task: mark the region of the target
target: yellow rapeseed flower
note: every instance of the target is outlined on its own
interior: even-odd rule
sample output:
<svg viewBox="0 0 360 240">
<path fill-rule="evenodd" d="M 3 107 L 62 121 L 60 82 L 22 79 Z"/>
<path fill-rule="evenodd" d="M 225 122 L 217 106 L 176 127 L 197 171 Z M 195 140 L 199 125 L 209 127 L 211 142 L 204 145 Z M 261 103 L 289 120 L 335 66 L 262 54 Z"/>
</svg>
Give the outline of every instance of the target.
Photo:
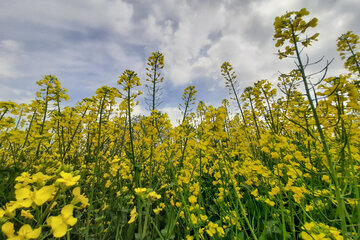
<svg viewBox="0 0 360 240">
<path fill-rule="evenodd" d="M 218 226 L 217 224 L 210 221 L 207 226 L 206 231 L 209 236 L 212 237 L 216 234 L 216 231 Z"/>
<path fill-rule="evenodd" d="M 205 221 L 209 218 L 205 215 L 200 214 L 200 219 L 205 222 Z"/>
<path fill-rule="evenodd" d="M 37 183 L 41 185 L 44 185 L 46 182 L 47 181 L 50 179 L 51 179 L 51 177 L 42 173 L 43 172 L 39 172 L 35 174 L 32 177 L 32 181 L 33 183 Z"/>
<path fill-rule="evenodd" d="M 196 225 L 198 221 L 197 220 L 196 216 L 192 213 L 190 216 L 190 217 L 192 224 Z"/>
<path fill-rule="evenodd" d="M 253 197 L 258 197 L 259 196 L 257 187 L 256 189 L 251 192 L 251 195 L 255 196 Z"/>
<path fill-rule="evenodd" d="M 32 183 L 31 175 L 27 172 L 22 172 L 20 176 L 16 177 L 16 179 L 14 179 L 18 182 L 15 186 L 15 188 L 19 188 L 18 187 L 29 185 L 27 184 Z"/>
<path fill-rule="evenodd" d="M 61 214 L 57 216 L 52 216 L 47 219 L 47 223 L 51 226 L 52 230 L 53 236 L 57 238 L 63 237 L 67 232 L 68 228 L 68 225 L 73 226 L 77 223 L 77 219 L 73 217 L 73 213 L 74 205 L 70 204 L 65 206 L 61 209 Z"/>
<path fill-rule="evenodd" d="M 81 192 L 80 187 L 75 187 L 77 188 L 74 188 L 72 192 L 74 196 L 73 200 L 72 200 L 71 204 L 75 205 L 80 202 L 81 203 L 81 207 L 84 208 L 87 206 L 89 201 L 87 197 L 83 194 L 81 194 Z"/>
<path fill-rule="evenodd" d="M 161 197 L 162 196 L 158 194 L 154 191 L 150 192 L 147 196 L 148 199 L 149 197 L 149 200 L 154 201 L 159 200 Z"/>
<path fill-rule="evenodd" d="M 60 174 L 60 175 L 62 178 L 57 179 L 56 182 L 63 183 L 64 183 L 65 186 L 69 187 L 75 185 L 79 181 L 80 177 L 80 174 L 79 176 L 75 176 L 74 178 L 73 173 L 67 173 L 63 171 Z"/>
<path fill-rule="evenodd" d="M 18 189 L 15 190 L 15 194 L 17 201 L 17 202 L 20 206 L 28 208 L 29 207 L 34 203 L 38 206 L 40 206 L 44 204 L 44 203 L 52 198 L 56 191 L 56 189 L 54 185 L 48 185 L 50 186 L 45 186 L 41 188 L 38 190 L 31 191 L 30 186 L 26 186 L 22 188 Z"/>
<path fill-rule="evenodd" d="M 197 197 L 193 195 L 191 195 L 188 199 L 191 204 L 195 204 L 197 201 Z"/>
<path fill-rule="evenodd" d="M 146 191 L 148 189 L 144 188 L 135 188 L 134 192 L 135 190 L 135 195 L 139 196 L 143 196 L 143 195 Z"/>
<path fill-rule="evenodd" d="M 158 208 L 153 209 L 153 211 L 156 215 L 160 215 L 159 214 L 163 209 L 160 207 L 156 207 Z"/>
<path fill-rule="evenodd" d="M 0 211 L 0 217 L 3 217 L 5 215 L 10 218 L 14 218 L 16 214 L 16 209 L 20 208 L 22 206 L 16 201 L 11 201 L 7 203 L 6 203 L 4 208 L 1 208 Z"/>
<path fill-rule="evenodd" d="M 2 225 L 2 231 L 8 238 L 8 240 L 19 240 L 36 239 L 40 236 L 41 232 L 41 227 L 38 228 L 33 230 L 32 227 L 28 224 L 23 225 L 19 230 L 17 236 L 15 233 L 14 227 L 13 223 L 9 222 L 6 222 L 6 223 Z"/>
<path fill-rule="evenodd" d="M 275 202 L 270 200 L 271 199 L 266 199 L 265 202 L 267 204 L 270 206 L 275 206 Z"/>
<path fill-rule="evenodd" d="M 305 209 L 306 212 L 310 212 L 310 211 L 314 210 L 314 207 L 311 205 L 307 205 L 306 204 Z"/>
<path fill-rule="evenodd" d="M 330 183 L 330 177 L 327 175 L 323 175 L 322 177 L 322 181 L 324 181 L 328 183 Z"/>
<path fill-rule="evenodd" d="M 28 219 L 32 219 L 35 217 L 31 214 L 30 210 L 23 210 L 22 208 L 21 212 L 21 216 L 22 216 Z"/>
<path fill-rule="evenodd" d="M 189 235 L 187 235 L 186 238 L 186 240 L 194 240 L 194 237 Z"/>
<path fill-rule="evenodd" d="M 52 229 L 53 236 L 57 238 L 63 237 L 67 232 L 67 226 L 65 222 L 63 220 L 61 216 L 61 215 L 55 217 L 53 216 L 49 217 L 47 220 L 48 226 L 49 224 Z"/>
<path fill-rule="evenodd" d="M 276 186 L 273 188 L 272 189 L 269 193 L 270 196 L 272 197 L 280 193 L 280 189 L 279 186 Z"/>
<path fill-rule="evenodd" d="M 138 214 L 136 210 L 136 206 L 135 205 L 133 209 L 130 213 L 130 220 L 128 221 L 128 225 L 129 224 L 133 223 L 136 219 Z"/>
<path fill-rule="evenodd" d="M 31 190 L 30 186 L 26 186 L 22 188 L 20 188 L 15 190 L 15 196 L 17 201 L 22 207 L 26 207 L 26 208 L 30 207 L 33 202 L 32 198 L 33 194 L 33 193 Z"/>
<path fill-rule="evenodd" d="M 34 190 L 34 194 L 33 199 L 35 204 L 39 206 L 43 205 L 46 201 L 50 200 L 55 193 L 56 190 L 54 185 L 49 185 L 51 186 L 45 186 L 43 187 L 39 190 Z"/>
<path fill-rule="evenodd" d="M 75 225 L 77 221 L 77 219 L 73 217 L 73 213 L 74 205 L 70 204 L 69 204 L 65 206 L 64 206 L 61 211 L 61 214 L 65 223 L 71 226 Z"/>
</svg>

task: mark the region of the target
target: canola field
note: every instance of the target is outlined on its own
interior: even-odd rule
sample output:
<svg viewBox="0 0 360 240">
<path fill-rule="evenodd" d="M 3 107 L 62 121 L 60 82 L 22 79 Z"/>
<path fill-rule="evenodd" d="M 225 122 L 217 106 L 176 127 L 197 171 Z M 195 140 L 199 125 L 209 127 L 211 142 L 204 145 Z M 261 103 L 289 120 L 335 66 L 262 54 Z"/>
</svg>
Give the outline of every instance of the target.
<svg viewBox="0 0 360 240">
<path fill-rule="evenodd" d="M 324 62 L 315 63 L 303 53 L 318 37 L 319 33 L 313 33 L 318 19 L 310 17 L 306 8 L 276 17 L 274 24 L 275 32 L 274 39 L 280 60 L 295 62 L 294 69 L 280 75 L 276 84 L 263 79 L 245 89 L 236 78 L 236 73 L 229 62 L 224 62 L 220 70 L 230 94 L 229 100 L 224 100 L 219 108 L 196 101 L 196 90 L 194 86 L 185 88 L 180 107 L 182 115 L 178 126 L 172 126 L 167 114 L 159 111 L 160 92 L 163 81 L 164 56 L 159 52 L 154 52 L 147 61 L 147 79 L 142 82 L 134 71 L 125 70 L 118 80 L 118 87 L 100 87 L 93 96 L 84 99 L 74 106 L 67 106 L 68 94 L 54 75 L 47 75 L 37 82 L 38 92 L 31 103 L 0 102 L 0 239 L 18 240 L 27 239 L 224 239 L 286 239 L 323 240 L 360 239 L 359 175 L 360 171 L 360 106 L 359 102 L 360 72 L 359 36 L 350 31 L 340 36 L 334 44 L 343 60 L 345 75 L 327 76 L 326 71 L 332 66 Z M 137 116 L 132 112 L 142 93 L 138 89 L 141 84 L 147 84 L 146 102 L 152 113 L 147 116 Z M 316 76 L 306 68 L 315 65 L 320 70 Z M 237 110 L 230 112 L 230 105 Z"/>
</svg>

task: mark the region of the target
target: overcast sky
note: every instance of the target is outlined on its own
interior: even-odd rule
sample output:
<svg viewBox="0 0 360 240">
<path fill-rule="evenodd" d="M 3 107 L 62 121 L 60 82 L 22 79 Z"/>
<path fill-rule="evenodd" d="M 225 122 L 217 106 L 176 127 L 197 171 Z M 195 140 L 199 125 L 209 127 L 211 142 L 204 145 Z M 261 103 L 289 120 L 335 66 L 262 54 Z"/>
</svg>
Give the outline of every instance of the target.
<svg viewBox="0 0 360 240">
<path fill-rule="evenodd" d="M 291 60 L 278 60 L 274 53 L 273 26 L 274 18 L 288 11 L 299 10 L 305 6 L 310 12 L 311 16 L 319 18 L 319 24 L 315 30 L 320 33 L 319 41 L 307 51 L 313 60 L 324 55 L 326 59 L 336 58 L 331 67 L 331 73 L 342 72 L 342 64 L 336 50 L 336 39 L 348 30 L 353 30 L 356 34 L 360 34 L 360 0 L 354 0 L 198 0 L 31 0 L 0 0 L 0 101 L 8 101 L 25 102 L 33 99 L 37 88 L 35 82 L 48 74 L 56 75 L 69 92 L 71 105 L 94 94 L 97 88 L 104 85 L 115 86 L 119 75 L 127 68 L 136 71 L 144 84 L 146 61 L 153 51 L 161 51 L 165 57 L 163 105 L 159 106 L 174 118 L 178 115 L 177 109 L 184 88 L 189 85 L 195 85 L 198 92 L 197 99 L 213 105 L 219 105 L 221 100 L 228 97 L 223 80 L 220 74 L 220 66 L 224 61 L 228 61 L 234 66 L 242 90 L 258 80 L 267 79 L 275 83 L 279 72 L 289 72 L 293 66 Z M 136 112 L 144 113 L 145 103 L 140 98 L 141 103 Z"/>
</svg>

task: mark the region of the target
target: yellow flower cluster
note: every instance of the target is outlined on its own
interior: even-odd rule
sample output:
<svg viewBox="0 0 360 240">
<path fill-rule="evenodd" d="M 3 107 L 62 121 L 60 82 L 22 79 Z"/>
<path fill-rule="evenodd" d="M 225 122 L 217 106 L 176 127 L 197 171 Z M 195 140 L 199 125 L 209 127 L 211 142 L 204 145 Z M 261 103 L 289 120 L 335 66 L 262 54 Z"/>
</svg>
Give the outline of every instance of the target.
<svg viewBox="0 0 360 240">
<path fill-rule="evenodd" d="M 32 175 L 28 172 L 24 172 L 16 178 L 15 191 L 15 201 L 11 201 L 2 208 L 0 208 L 0 218 L 6 217 L 7 221 L 2 226 L 2 231 L 7 237 L 7 239 L 37 239 L 41 234 L 42 228 L 47 227 L 43 222 L 46 217 L 46 222 L 51 228 L 53 236 L 57 238 L 64 236 L 68 230 L 68 226 L 74 226 L 78 220 L 72 216 L 75 205 L 82 203 L 78 208 L 85 208 L 88 204 L 88 200 L 85 195 L 80 192 L 80 187 L 76 187 L 72 190 L 73 196 L 71 203 L 62 207 L 60 215 L 47 217 L 54 209 L 58 202 L 60 192 L 66 192 L 68 188 L 76 185 L 80 179 L 80 176 L 74 176 L 73 173 L 69 173 L 62 171 L 59 177 L 46 175 L 40 172 Z M 22 222 L 19 217 L 35 222 L 40 226 L 35 229 L 29 224 L 25 224 L 20 227 L 17 234 L 15 234 L 14 225 L 10 220 L 14 219 L 18 222 Z M 16 213 L 21 209 L 20 216 Z"/>
<path fill-rule="evenodd" d="M 312 222 L 308 223 L 305 223 L 303 227 L 302 228 L 303 231 L 301 232 L 300 237 L 305 240 L 322 239 L 326 239 L 343 240 L 343 237 L 338 229 L 334 227 L 329 227 L 328 225 L 321 223 L 317 223 Z"/>
<path fill-rule="evenodd" d="M 36 239 L 40 236 L 41 232 L 41 227 L 37 228 L 33 230 L 31 226 L 28 224 L 23 225 L 18 231 L 18 234 L 15 234 L 14 225 L 14 224 L 10 222 L 6 222 L 6 223 L 2 225 L 2 232 L 6 235 L 8 240 L 19 240 Z"/>
<path fill-rule="evenodd" d="M 219 225 L 210 221 L 207 226 L 205 231 L 206 231 L 207 234 L 211 237 L 212 237 L 216 234 L 218 234 L 219 237 L 224 237 L 225 233 L 223 228 L 218 226 Z"/>
</svg>

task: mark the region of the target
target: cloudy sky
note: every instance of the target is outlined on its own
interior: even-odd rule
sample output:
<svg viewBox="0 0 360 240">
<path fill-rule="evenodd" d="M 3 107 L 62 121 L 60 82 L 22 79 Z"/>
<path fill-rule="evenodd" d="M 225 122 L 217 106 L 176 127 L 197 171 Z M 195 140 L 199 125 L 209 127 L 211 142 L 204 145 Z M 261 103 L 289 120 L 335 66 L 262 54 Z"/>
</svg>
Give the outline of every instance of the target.
<svg viewBox="0 0 360 240">
<path fill-rule="evenodd" d="M 274 18 L 288 11 L 299 10 L 305 6 L 311 14 L 319 19 L 319 24 L 315 31 L 320 33 L 319 42 L 315 43 L 308 52 L 313 59 L 323 56 L 327 59 L 335 58 L 331 68 L 331 73 L 342 72 L 342 64 L 336 51 L 336 39 L 344 32 L 351 30 L 360 35 L 359 13 L 360 0 L 194 0 L 26 0 L 0 0 L 0 101 L 12 100 L 18 102 L 25 102 L 34 98 L 36 87 L 35 82 L 45 75 L 52 74 L 57 76 L 69 93 L 71 99 L 68 104 L 72 105 L 85 97 L 92 96 L 98 87 L 105 85 L 115 86 L 119 75 L 127 68 L 136 71 L 144 84 L 146 61 L 153 51 L 161 51 L 165 57 L 163 105 L 159 106 L 174 118 L 178 115 L 177 108 L 184 88 L 189 85 L 195 85 L 198 92 L 197 99 L 218 106 L 221 100 L 228 97 L 223 80 L 220 74 L 220 66 L 225 61 L 229 61 L 234 67 L 241 85 L 241 90 L 258 80 L 267 79 L 275 83 L 279 72 L 289 72 L 292 66 L 291 60 L 278 60 L 274 54 L 273 27 Z M 136 112 L 144 113 L 145 106 L 143 100 Z"/>
</svg>

